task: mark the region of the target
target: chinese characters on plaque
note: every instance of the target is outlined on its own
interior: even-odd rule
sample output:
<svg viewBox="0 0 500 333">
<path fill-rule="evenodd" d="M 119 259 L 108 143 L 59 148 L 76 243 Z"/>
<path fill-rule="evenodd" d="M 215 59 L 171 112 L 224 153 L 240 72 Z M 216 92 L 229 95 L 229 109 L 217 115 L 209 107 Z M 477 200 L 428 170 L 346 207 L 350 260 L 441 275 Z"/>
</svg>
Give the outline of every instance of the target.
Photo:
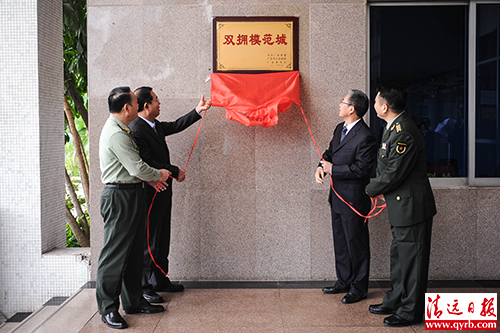
<svg viewBox="0 0 500 333">
<path fill-rule="evenodd" d="M 281 71 L 292 71 L 298 69 L 298 18 L 294 17 L 215 17 L 213 23 L 213 41 L 214 49 L 213 60 L 214 72 L 251 73 L 259 73 Z"/>
</svg>

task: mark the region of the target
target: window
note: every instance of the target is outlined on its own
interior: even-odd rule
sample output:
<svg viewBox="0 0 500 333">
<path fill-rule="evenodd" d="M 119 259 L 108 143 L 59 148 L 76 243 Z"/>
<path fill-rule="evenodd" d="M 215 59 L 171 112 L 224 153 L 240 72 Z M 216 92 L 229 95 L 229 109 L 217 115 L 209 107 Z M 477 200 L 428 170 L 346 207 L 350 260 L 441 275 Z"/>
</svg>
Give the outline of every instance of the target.
<svg viewBox="0 0 500 333">
<path fill-rule="evenodd" d="M 476 98 L 475 103 L 476 115 L 475 120 L 476 124 L 475 131 L 475 177 L 479 178 L 496 177 L 500 177 L 500 140 L 499 136 L 500 130 L 499 103 L 500 68 L 499 64 L 500 58 L 499 44 L 500 4 L 477 4 L 476 41 Z"/>
<path fill-rule="evenodd" d="M 375 91 L 379 83 L 396 83 L 406 88 L 408 92 L 407 111 L 412 117 L 424 136 L 427 152 L 427 169 L 429 177 L 467 177 L 467 171 L 467 95 L 466 85 L 467 37 L 467 6 L 371 6 L 370 11 L 370 79 L 371 96 L 375 96 Z M 377 118 L 372 105 L 371 116 L 371 128 L 378 132 L 380 138 L 385 122 Z"/>
<path fill-rule="evenodd" d="M 500 186 L 500 1 L 472 1 L 462 4 L 408 3 L 399 5 L 382 3 L 370 6 L 370 91 L 373 98 L 378 83 L 397 83 L 407 88 L 408 92 L 407 110 L 421 130 L 426 142 L 428 173 L 432 185 L 461 185 L 484 186 Z M 384 122 L 377 118 L 372 105 L 370 116 L 371 127 L 380 137 Z"/>
</svg>

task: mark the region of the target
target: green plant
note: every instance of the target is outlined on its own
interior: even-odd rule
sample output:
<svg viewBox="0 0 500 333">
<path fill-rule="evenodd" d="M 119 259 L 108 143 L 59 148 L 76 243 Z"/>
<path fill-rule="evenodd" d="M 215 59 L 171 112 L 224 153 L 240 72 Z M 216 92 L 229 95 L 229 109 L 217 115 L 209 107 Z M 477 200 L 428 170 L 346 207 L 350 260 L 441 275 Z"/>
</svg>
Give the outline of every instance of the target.
<svg viewBox="0 0 500 333">
<path fill-rule="evenodd" d="M 89 197 L 88 154 L 88 140 L 87 129 L 88 125 L 87 96 L 87 50 L 86 21 L 87 9 L 85 0 L 63 0 L 63 9 L 64 70 L 65 90 L 64 108 L 65 118 L 65 141 L 66 157 L 65 161 L 66 173 L 66 194 L 67 246 L 74 246 L 78 244 L 85 247 L 90 246 L 90 236 L 89 217 L 87 212 L 86 203 Z"/>
</svg>

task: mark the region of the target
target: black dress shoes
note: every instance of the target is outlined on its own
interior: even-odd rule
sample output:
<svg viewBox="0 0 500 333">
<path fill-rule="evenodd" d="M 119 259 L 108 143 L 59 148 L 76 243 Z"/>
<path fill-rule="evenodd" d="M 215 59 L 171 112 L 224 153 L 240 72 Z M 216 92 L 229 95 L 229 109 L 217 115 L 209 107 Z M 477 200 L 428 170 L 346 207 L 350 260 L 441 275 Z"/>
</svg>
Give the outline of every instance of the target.
<svg viewBox="0 0 500 333">
<path fill-rule="evenodd" d="M 394 327 L 400 327 L 409 326 L 413 324 L 412 322 L 405 319 L 395 314 L 392 314 L 394 315 L 385 318 L 384 321 L 383 320 L 385 326 Z"/>
<path fill-rule="evenodd" d="M 147 290 L 149 291 L 143 291 L 143 296 L 146 300 L 147 302 L 152 303 L 163 303 L 164 301 L 162 297 L 162 296 L 151 290 Z"/>
<path fill-rule="evenodd" d="M 394 313 L 394 309 L 389 308 L 384 306 L 381 304 L 377 304 L 373 305 L 370 305 L 369 308 L 369 312 L 375 314 L 383 315 L 392 314 Z"/>
<path fill-rule="evenodd" d="M 170 281 L 168 277 L 166 277 L 162 283 L 155 289 L 155 291 L 164 292 L 180 292 L 184 291 L 184 286 L 181 284 L 174 284 Z"/>
<path fill-rule="evenodd" d="M 342 289 L 335 287 L 337 286 L 334 286 L 330 287 L 324 287 L 322 290 L 323 293 L 328 294 L 335 294 L 348 292 L 348 290 L 346 289 Z"/>
<path fill-rule="evenodd" d="M 154 305 L 144 302 L 146 303 L 141 304 L 139 307 L 125 310 L 125 313 L 128 314 L 147 313 L 148 314 L 164 312 L 165 310 L 164 306 L 158 305 Z"/>
<path fill-rule="evenodd" d="M 125 321 L 121 316 L 118 311 L 114 311 L 107 314 L 103 315 L 102 316 L 102 321 L 109 327 L 115 329 L 124 329 L 128 327 L 127 323 Z"/>
<path fill-rule="evenodd" d="M 342 298 L 342 303 L 347 304 L 357 303 L 363 299 L 364 298 L 360 296 L 349 292 Z"/>
</svg>

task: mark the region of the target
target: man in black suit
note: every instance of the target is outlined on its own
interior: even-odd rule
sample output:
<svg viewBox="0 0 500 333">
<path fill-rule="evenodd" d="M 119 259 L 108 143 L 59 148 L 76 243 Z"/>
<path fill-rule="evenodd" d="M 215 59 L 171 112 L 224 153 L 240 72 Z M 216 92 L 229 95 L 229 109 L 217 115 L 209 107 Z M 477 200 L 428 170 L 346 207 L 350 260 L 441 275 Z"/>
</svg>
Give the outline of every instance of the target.
<svg viewBox="0 0 500 333">
<path fill-rule="evenodd" d="M 151 167 L 168 169 L 179 183 L 185 180 L 185 172 L 176 166 L 171 164 L 169 152 L 165 137 L 182 131 L 200 119 L 200 113 L 209 109 L 211 105 L 211 101 L 205 101 L 203 95 L 196 108 L 185 115 L 172 122 L 161 122 L 155 119 L 160 115 L 160 102 L 157 96 L 150 87 L 141 87 L 135 90 L 139 106 L 139 117 L 132 122 L 129 127 L 133 130 L 133 135 L 139 148 L 141 158 Z M 163 272 L 168 273 L 168 258 L 170 246 L 172 190 L 172 177 L 166 182 L 167 188 L 163 191 L 157 193 L 149 218 L 149 230 L 150 236 L 149 243 L 153 257 L 161 270 L 157 267 L 151 258 L 146 239 L 144 250 L 144 262 L 142 283 L 143 291 L 143 297 L 151 303 L 161 303 L 164 299 L 156 291 L 177 292 L 183 291 L 184 287 L 180 284 L 173 284 Z M 148 209 L 157 190 L 149 186 L 146 190 Z"/>
<path fill-rule="evenodd" d="M 393 238 L 390 251 L 390 276 L 391 288 L 387 291 L 381 304 L 370 305 L 369 309 L 371 313 L 383 315 L 393 314 L 384 319 L 384 325 L 394 327 L 407 326 L 421 322 L 424 312 L 430 251 L 430 244 L 433 216 L 437 213 L 433 194 L 427 174 L 427 161 L 425 141 L 409 114 L 405 112 L 406 102 L 406 92 L 398 86 L 388 86 L 378 88 L 374 106 L 378 117 L 387 122 L 378 156 L 377 175 L 366 188 L 366 192 L 371 198 L 381 194 L 385 199 L 389 221 Z"/>
<path fill-rule="evenodd" d="M 355 213 L 352 208 L 338 198 L 334 191 L 362 215 L 366 215 L 370 212 L 371 202 L 364 190 L 370 179 L 370 173 L 375 163 L 377 148 L 376 139 L 373 133 L 362 119 L 368 109 L 369 102 L 366 94 L 359 90 L 350 90 L 340 103 L 339 116 L 345 121 L 337 125 L 328 149 L 324 152 L 322 161 L 315 174 L 316 182 L 322 184 L 325 173 L 330 175 L 333 181 L 333 189 L 330 189 L 329 200 L 331 207 L 332 223 L 337 281 L 334 286 L 323 288 L 323 292 L 329 294 L 346 293 L 341 302 L 347 304 L 359 302 L 367 296 L 369 277 L 370 255 L 368 225 L 364 218 Z"/>
</svg>

